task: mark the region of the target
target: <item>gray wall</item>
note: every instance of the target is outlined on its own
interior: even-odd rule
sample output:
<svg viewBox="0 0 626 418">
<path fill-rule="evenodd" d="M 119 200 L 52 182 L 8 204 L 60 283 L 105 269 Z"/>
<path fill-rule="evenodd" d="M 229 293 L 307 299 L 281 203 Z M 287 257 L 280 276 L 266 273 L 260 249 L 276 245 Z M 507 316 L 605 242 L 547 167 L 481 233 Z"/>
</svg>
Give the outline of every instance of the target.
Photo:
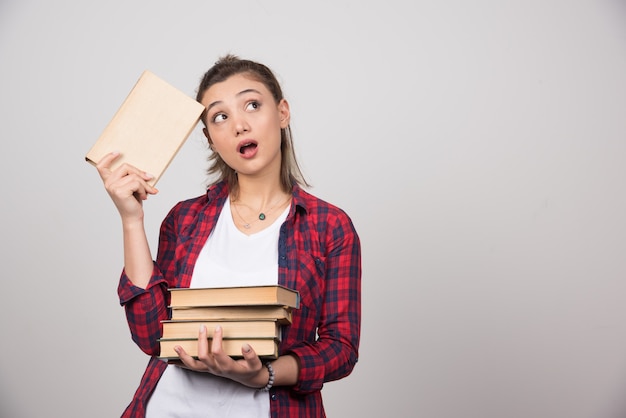
<svg viewBox="0 0 626 418">
<path fill-rule="evenodd" d="M 324 386 L 329 417 L 361 416 L 447 418 L 614 418 L 626 416 L 626 183 L 626 8 L 623 1 L 599 0 L 384 2 L 340 1 L 110 1 L 106 2 L 2 0 L 0 4 L 0 131 L 2 194 L 2 298 L 0 376 L 0 415 L 8 417 L 117 417 L 131 398 L 147 360 L 131 341 L 115 291 L 122 262 L 120 220 L 94 169 L 82 159 L 142 71 L 148 68 L 192 96 L 200 76 L 222 53 L 231 52 L 269 64 L 278 74 L 291 105 L 297 150 L 315 194 L 344 208 L 353 218 L 363 242 L 363 330 L 360 362 L 350 377 Z M 176 201 L 203 193 L 207 151 L 199 130 L 194 132 L 159 184 L 161 192 L 146 203 L 146 224 L 153 247 L 161 219 Z"/>
</svg>

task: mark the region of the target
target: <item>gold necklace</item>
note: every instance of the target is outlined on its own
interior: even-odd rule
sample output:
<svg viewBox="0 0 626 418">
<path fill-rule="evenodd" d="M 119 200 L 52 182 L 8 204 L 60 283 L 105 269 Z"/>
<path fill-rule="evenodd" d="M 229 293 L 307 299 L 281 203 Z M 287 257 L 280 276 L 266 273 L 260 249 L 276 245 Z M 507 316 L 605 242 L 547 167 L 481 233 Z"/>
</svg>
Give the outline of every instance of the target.
<svg viewBox="0 0 626 418">
<path fill-rule="evenodd" d="M 236 201 L 232 201 L 234 207 L 236 212 L 239 217 L 243 222 L 242 226 L 246 229 L 250 229 L 252 224 L 259 220 L 264 221 L 269 214 L 276 208 L 281 206 L 288 202 L 291 198 L 291 194 L 286 200 L 279 204 L 273 206 L 264 212 L 259 210 L 258 218 L 251 222 L 246 221 L 240 213 Z M 244 204 L 245 206 L 249 206 Z"/>
</svg>

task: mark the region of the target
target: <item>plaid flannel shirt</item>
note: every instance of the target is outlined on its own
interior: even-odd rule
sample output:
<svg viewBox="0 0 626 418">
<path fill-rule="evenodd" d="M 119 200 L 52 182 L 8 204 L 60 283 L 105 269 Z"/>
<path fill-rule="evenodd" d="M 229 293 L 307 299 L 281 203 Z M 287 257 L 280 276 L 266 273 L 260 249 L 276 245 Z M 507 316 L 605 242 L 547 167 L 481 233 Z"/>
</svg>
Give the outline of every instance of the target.
<svg viewBox="0 0 626 418">
<path fill-rule="evenodd" d="M 357 362 L 360 333 L 361 303 L 361 251 L 359 238 L 349 217 L 344 211 L 306 192 L 295 184 L 292 192 L 293 201 L 287 218 L 281 227 L 279 235 L 278 284 L 299 290 L 302 306 L 293 312 L 292 324 L 285 328 L 279 350 L 280 355 L 292 354 L 299 360 L 300 372 L 297 385 L 288 387 L 276 386 L 269 391 L 271 416 L 275 418 L 325 417 L 320 390 L 325 382 L 340 379 L 350 374 Z M 228 195 L 228 186 L 223 182 L 211 187 L 205 195 L 177 203 L 168 214 L 161 225 L 157 257 L 149 284 L 146 289 L 134 286 L 123 270 L 118 287 L 119 302 L 124 306 L 132 338 L 143 351 L 151 356 L 137 391 L 121 417 L 144 417 L 146 404 L 167 364 L 157 358 L 162 327 L 160 321 L 169 317 L 169 294 L 166 290 L 171 287 L 189 287 L 194 266 L 201 250 L 216 222 Z"/>
</svg>

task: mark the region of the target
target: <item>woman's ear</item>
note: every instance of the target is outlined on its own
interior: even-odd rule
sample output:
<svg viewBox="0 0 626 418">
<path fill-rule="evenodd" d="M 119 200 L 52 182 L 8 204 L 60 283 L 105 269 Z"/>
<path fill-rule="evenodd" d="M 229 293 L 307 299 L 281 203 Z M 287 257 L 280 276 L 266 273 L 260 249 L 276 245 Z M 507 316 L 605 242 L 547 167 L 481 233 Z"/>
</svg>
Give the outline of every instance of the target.
<svg viewBox="0 0 626 418">
<path fill-rule="evenodd" d="M 208 130 L 205 126 L 202 130 L 203 132 L 203 133 L 207 139 L 209 147 L 214 152 L 213 143 L 209 135 Z"/>
<path fill-rule="evenodd" d="M 281 99 L 281 100 L 278 105 L 278 110 L 280 118 L 280 125 L 282 129 L 284 129 L 288 127 L 290 122 L 290 110 L 288 102 L 284 99 Z"/>
</svg>

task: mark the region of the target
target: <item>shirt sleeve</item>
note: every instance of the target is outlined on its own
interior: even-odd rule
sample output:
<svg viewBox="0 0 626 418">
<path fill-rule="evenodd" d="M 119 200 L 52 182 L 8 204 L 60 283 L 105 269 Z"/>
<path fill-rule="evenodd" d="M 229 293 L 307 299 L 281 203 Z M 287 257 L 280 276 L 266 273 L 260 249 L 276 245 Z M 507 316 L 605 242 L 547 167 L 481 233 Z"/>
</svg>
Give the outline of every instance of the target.
<svg viewBox="0 0 626 418">
<path fill-rule="evenodd" d="M 166 295 L 168 286 L 155 264 L 149 284 L 145 289 L 133 285 L 123 270 L 118 288 L 118 294 L 120 298 L 120 303 L 125 309 L 127 320 L 133 341 L 148 355 L 158 355 L 160 350 L 158 340 L 161 335 L 161 320 L 167 319 L 167 306 Z"/>
<path fill-rule="evenodd" d="M 352 223 L 346 214 L 335 219 L 335 224 L 327 233 L 326 259 L 321 267 L 323 273 L 321 314 L 317 328 L 317 340 L 313 343 L 302 342 L 288 350 L 298 358 L 300 370 L 298 383 L 292 388 L 295 392 L 308 393 L 321 390 L 324 382 L 341 379 L 351 373 L 358 359 L 361 319 L 361 256 L 360 241 Z M 315 262 L 321 263 L 320 259 Z"/>
<path fill-rule="evenodd" d="M 168 307 L 169 299 L 168 288 L 173 284 L 163 272 L 167 272 L 173 263 L 176 241 L 173 232 L 173 217 L 171 212 L 161 225 L 158 255 L 148 284 L 145 289 L 135 286 L 123 270 L 121 275 L 118 287 L 118 295 L 120 299 L 120 303 L 124 308 L 132 338 L 142 351 L 149 355 L 158 355 L 160 351 L 159 339 L 162 333 L 162 320 L 168 319 Z"/>
</svg>

